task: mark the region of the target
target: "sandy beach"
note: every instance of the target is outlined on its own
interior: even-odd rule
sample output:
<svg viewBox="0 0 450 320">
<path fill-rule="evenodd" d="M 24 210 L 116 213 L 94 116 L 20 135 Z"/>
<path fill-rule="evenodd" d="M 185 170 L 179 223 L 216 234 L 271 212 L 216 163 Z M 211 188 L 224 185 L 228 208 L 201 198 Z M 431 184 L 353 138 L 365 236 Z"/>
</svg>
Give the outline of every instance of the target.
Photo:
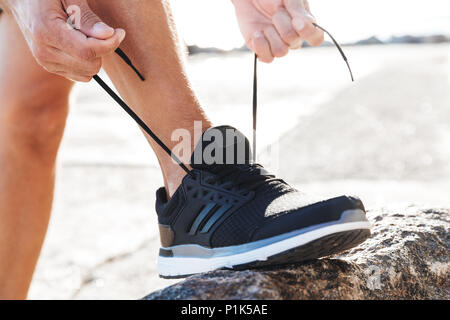
<svg viewBox="0 0 450 320">
<path fill-rule="evenodd" d="M 335 48 L 324 48 L 301 50 L 271 65 L 260 65 L 260 110 L 258 138 L 262 164 L 269 148 L 275 145 L 280 155 L 278 163 L 272 165 L 279 175 L 303 191 L 330 196 L 346 193 L 360 195 L 368 209 L 407 203 L 429 204 L 435 207 L 449 205 L 450 172 L 450 44 L 436 45 L 401 45 L 349 47 L 345 49 L 355 74 L 356 82 L 351 84 L 346 67 Z M 175 282 L 158 278 L 156 271 L 156 261 L 159 245 L 156 214 L 154 210 L 155 190 L 163 184 L 156 160 L 138 128 L 95 83 L 78 85 L 72 97 L 71 113 L 59 158 L 57 186 L 52 220 L 30 293 L 30 299 L 137 299 Z M 251 103 L 252 55 L 248 53 L 234 53 L 225 55 L 197 55 L 189 58 L 188 70 L 201 102 L 215 124 L 231 124 L 251 137 Z"/>
</svg>

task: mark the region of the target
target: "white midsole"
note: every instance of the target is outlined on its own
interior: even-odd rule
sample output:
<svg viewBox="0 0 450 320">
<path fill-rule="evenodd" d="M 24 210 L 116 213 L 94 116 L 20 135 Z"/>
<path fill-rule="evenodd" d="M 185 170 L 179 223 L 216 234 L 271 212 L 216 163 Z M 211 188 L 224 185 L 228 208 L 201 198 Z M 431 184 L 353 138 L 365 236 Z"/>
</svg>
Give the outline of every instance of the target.
<svg viewBox="0 0 450 320">
<path fill-rule="evenodd" d="M 328 226 L 314 230 L 286 239 L 249 251 L 227 256 L 203 258 L 183 257 L 168 257 L 158 256 L 158 271 L 161 276 L 172 277 L 187 275 L 211 271 L 226 267 L 230 268 L 234 266 L 257 261 L 265 261 L 271 256 L 301 246 L 310 242 L 335 233 L 361 229 L 370 229 L 371 225 L 368 221 L 359 221 L 339 224 Z"/>
</svg>

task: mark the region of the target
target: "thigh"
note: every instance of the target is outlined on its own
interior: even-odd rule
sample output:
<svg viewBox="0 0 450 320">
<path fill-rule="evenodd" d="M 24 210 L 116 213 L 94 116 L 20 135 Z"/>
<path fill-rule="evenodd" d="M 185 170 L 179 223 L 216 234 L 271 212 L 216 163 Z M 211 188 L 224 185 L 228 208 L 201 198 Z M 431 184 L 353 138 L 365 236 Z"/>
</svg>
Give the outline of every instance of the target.
<svg viewBox="0 0 450 320">
<path fill-rule="evenodd" d="M 40 96 L 45 96 L 55 98 L 64 98 L 68 96 L 73 85 L 72 81 L 50 73 L 43 69 L 35 60 L 17 24 L 12 16 L 8 13 L 4 11 L 0 15 L 0 102 L 0 107 L 7 105 L 9 100 L 14 100 L 14 105 L 17 105 L 18 100 L 34 99 Z"/>
</svg>

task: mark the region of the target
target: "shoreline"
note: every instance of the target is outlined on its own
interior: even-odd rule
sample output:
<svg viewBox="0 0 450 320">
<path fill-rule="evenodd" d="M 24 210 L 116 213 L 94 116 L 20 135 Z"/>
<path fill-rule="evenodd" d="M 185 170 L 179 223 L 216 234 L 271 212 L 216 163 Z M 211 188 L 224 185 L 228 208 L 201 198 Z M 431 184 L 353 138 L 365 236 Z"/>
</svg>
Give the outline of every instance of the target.
<svg viewBox="0 0 450 320">
<path fill-rule="evenodd" d="M 384 45 L 412 44 L 421 45 L 437 44 L 450 43 L 450 35 L 444 34 L 416 35 L 407 34 L 399 36 L 392 36 L 386 40 L 382 40 L 376 36 L 373 36 L 353 42 L 339 44 L 343 47 L 357 47 L 361 46 Z M 192 45 L 186 45 L 187 51 L 190 56 L 201 54 L 226 54 L 240 52 L 251 52 L 245 45 L 229 50 L 225 50 L 215 47 L 202 47 L 194 44 Z M 326 38 L 325 42 L 319 47 L 332 47 L 335 45 Z M 304 42 L 302 49 L 312 48 L 308 43 Z"/>
</svg>

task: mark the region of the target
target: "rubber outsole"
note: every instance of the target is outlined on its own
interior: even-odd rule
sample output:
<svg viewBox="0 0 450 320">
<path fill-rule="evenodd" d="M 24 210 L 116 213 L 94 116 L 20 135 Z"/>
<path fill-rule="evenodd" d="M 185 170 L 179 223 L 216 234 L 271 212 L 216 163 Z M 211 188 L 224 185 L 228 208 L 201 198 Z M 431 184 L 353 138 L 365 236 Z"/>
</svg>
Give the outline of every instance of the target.
<svg viewBox="0 0 450 320">
<path fill-rule="evenodd" d="M 360 229 L 336 233 L 321 238 L 301 246 L 280 253 L 272 256 L 264 261 L 257 261 L 250 263 L 234 266 L 233 266 L 232 270 L 243 270 L 248 269 L 278 266 L 290 264 L 294 264 L 313 260 L 337 254 L 352 248 L 363 242 L 371 236 L 370 230 L 366 229 Z"/>
<path fill-rule="evenodd" d="M 317 239 L 297 247 L 273 255 L 262 261 L 260 260 L 239 265 L 235 265 L 230 268 L 224 267 L 219 269 L 224 269 L 240 271 L 248 269 L 252 269 L 268 267 L 272 267 L 300 263 L 340 253 L 354 247 L 363 242 L 370 237 L 371 234 L 369 229 L 355 229 L 352 230 L 334 233 Z M 166 279 L 182 279 L 195 274 L 190 274 L 169 276 L 160 274 L 159 277 Z"/>
</svg>

